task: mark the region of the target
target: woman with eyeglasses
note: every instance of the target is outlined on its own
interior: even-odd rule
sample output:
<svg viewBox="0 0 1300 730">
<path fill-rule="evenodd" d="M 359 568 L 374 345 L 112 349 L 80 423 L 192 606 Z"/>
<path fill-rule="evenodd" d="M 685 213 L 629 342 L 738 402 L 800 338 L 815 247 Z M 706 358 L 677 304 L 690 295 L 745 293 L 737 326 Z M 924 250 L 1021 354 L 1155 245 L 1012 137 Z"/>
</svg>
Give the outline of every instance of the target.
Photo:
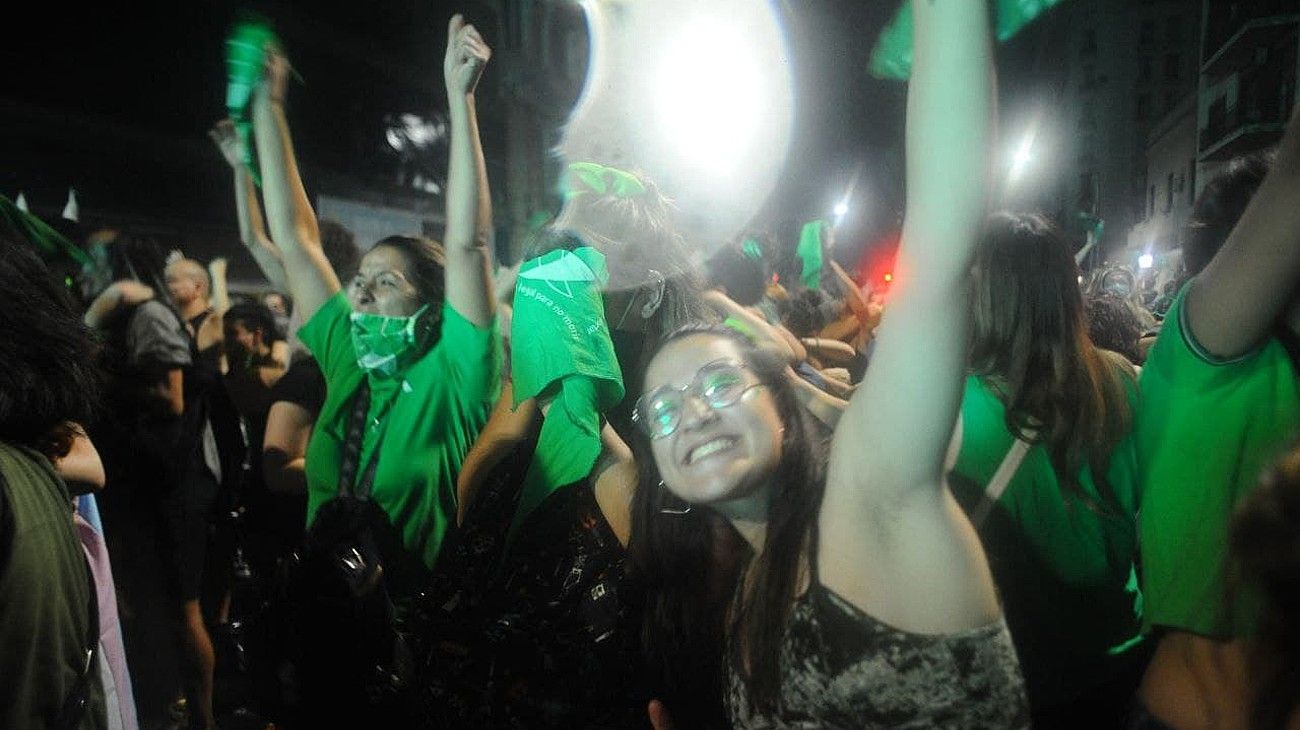
<svg viewBox="0 0 1300 730">
<path fill-rule="evenodd" d="M 944 484 L 945 455 L 961 398 L 969 327 L 968 272 L 981 226 L 992 117 L 991 51 L 986 5 L 963 0 L 913 3 L 916 50 L 906 130 L 908 204 L 898 268 L 904 271 L 880 330 L 872 365 L 838 424 L 828 460 L 820 454 L 783 368 L 729 329 L 686 329 L 673 334 L 651 359 L 635 412 L 642 431 L 632 446 L 639 472 L 633 509 L 632 557 L 649 590 L 642 637 L 655 669 L 669 678 L 669 693 L 649 707 L 652 723 L 695 727 L 694 709 L 675 706 L 673 691 L 710 680 L 695 668 L 723 665 L 726 711 L 733 727 L 925 727 L 1014 728 L 1029 725 L 1023 681 L 978 538 Z M 723 597 L 709 594 L 710 579 L 721 569 L 708 517 L 722 515 L 749 547 L 749 557 Z"/>
<path fill-rule="evenodd" d="M 370 494 L 394 522 L 406 551 L 427 567 L 432 565 L 455 507 L 454 476 L 472 440 L 486 420 L 498 388 L 499 351 L 490 281 L 490 203 L 476 123 L 474 89 L 491 52 L 475 29 L 456 17 L 451 22 L 444 70 L 452 125 L 445 243 L 420 238 L 393 236 L 380 241 L 362 258 L 359 272 L 344 290 L 321 249 L 317 221 L 304 190 L 290 140 L 284 105 L 288 73 L 287 60 L 272 49 L 268 54 L 266 80 L 254 98 L 253 116 L 268 224 L 285 269 L 290 292 L 307 322 L 299 335 L 320 363 L 329 390 L 308 448 L 306 465 L 309 494 L 307 521 L 310 525 L 321 505 L 338 495 L 345 461 L 354 487 L 371 480 Z M 348 433 L 352 425 L 364 429 L 360 439 Z"/>
</svg>

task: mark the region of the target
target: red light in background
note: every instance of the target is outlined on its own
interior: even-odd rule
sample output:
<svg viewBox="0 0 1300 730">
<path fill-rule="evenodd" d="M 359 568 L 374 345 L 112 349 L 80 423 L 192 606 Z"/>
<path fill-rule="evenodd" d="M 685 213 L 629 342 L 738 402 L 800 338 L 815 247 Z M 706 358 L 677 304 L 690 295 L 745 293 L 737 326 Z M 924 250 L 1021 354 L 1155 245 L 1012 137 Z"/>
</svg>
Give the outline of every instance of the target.
<svg viewBox="0 0 1300 730">
<path fill-rule="evenodd" d="M 886 282 L 892 282 L 893 278 L 892 273 L 888 273 L 884 274 L 883 279 Z"/>
</svg>

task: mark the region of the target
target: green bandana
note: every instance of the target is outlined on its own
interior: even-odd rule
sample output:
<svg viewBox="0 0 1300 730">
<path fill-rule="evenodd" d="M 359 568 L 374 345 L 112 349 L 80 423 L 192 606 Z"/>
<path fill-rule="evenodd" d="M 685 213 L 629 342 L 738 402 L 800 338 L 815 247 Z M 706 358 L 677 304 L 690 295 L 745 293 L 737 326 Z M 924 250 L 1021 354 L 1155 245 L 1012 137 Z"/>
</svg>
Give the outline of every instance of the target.
<svg viewBox="0 0 1300 730">
<path fill-rule="evenodd" d="M 537 448 L 525 478 L 516 512 L 507 539 L 508 543 L 531 512 L 556 490 L 588 476 L 600 453 L 600 413 L 622 401 L 624 390 L 620 370 L 605 319 L 600 289 L 608 279 L 603 254 L 585 245 L 573 251 L 559 249 L 522 263 L 514 299 L 511 340 L 515 405 L 546 392 L 554 395 L 540 432 Z"/>
<path fill-rule="evenodd" d="M 235 26 L 226 42 L 226 64 L 228 79 L 226 102 L 228 114 L 233 121 L 245 151 L 245 164 L 256 183 L 261 186 L 260 173 L 257 164 L 252 130 L 251 107 L 252 97 L 257 85 L 261 81 L 265 62 L 265 47 L 268 43 L 278 45 L 278 39 L 267 23 L 257 20 L 245 20 Z"/>
<path fill-rule="evenodd" d="M 0 195 L 0 220 L 4 221 L 18 234 L 37 248 L 43 256 L 54 257 L 61 253 L 67 256 L 84 267 L 91 266 L 93 262 L 88 254 L 57 231 L 33 215 L 22 210 L 6 197 Z"/>
<path fill-rule="evenodd" d="M 877 78 L 903 80 L 910 78 L 913 59 L 913 22 L 911 2 L 906 0 L 892 21 L 884 28 L 870 58 L 869 71 Z M 1061 0 L 997 0 L 995 33 L 998 41 L 1003 42 L 1008 40 L 1045 11 L 1058 4 Z"/>
<path fill-rule="evenodd" d="M 806 288 L 815 290 L 820 288 L 820 281 L 823 264 L 822 236 L 826 222 L 821 220 L 815 220 L 803 225 L 796 253 L 802 262 L 801 280 Z"/>
<path fill-rule="evenodd" d="M 630 198 L 646 193 L 646 186 L 635 174 L 616 168 L 606 166 L 591 162 L 575 162 L 568 165 L 566 169 L 565 199 L 567 200 L 587 192 L 593 192 L 599 195 L 609 195 L 619 198 Z"/>
<path fill-rule="evenodd" d="M 418 321 L 428 308 L 427 304 L 408 317 L 394 317 L 370 313 L 354 312 L 350 315 L 352 341 L 356 352 L 358 366 L 366 372 L 383 377 L 391 377 L 399 373 L 419 355 L 417 348 L 418 340 L 416 329 Z"/>
<path fill-rule="evenodd" d="M 746 238 L 742 245 L 742 253 L 748 258 L 755 260 L 762 260 L 762 252 L 758 242 L 751 238 Z"/>
</svg>

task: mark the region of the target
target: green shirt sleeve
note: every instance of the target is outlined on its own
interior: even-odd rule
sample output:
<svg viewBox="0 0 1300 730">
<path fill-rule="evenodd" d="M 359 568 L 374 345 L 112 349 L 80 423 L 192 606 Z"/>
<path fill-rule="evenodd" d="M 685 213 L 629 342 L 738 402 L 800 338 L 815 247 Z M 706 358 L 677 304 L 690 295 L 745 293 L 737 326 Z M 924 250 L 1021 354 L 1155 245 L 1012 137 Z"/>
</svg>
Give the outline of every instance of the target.
<svg viewBox="0 0 1300 730">
<path fill-rule="evenodd" d="M 340 377 L 359 369 L 356 363 L 356 355 L 350 332 L 350 321 L 351 307 L 344 292 L 340 291 L 328 300 L 298 332 L 299 338 L 317 360 L 328 384 L 339 382 Z"/>
<path fill-rule="evenodd" d="M 448 303 L 444 303 L 441 336 L 438 348 L 442 368 L 459 384 L 458 391 L 467 398 L 495 400 L 499 390 L 502 357 L 498 321 L 495 315 L 486 327 L 477 327 L 467 320 Z"/>
<path fill-rule="evenodd" d="M 1196 342 L 1186 324 L 1186 286 L 1174 302 L 1142 371 L 1136 428 L 1141 485 L 1140 531 L 1148 626 L 1161 625 L 1214 637 L 1244 637 L 1252 631 L 1254 610 L 1247 594 L 1233 594 L 1227 566 L 1229 519 L 1239 500 L 1255 488 L 1262 470 L 1280 454 L 1300 423 L 1300 395 L 1295 370 L 1281 343 L 1272 337 L 1247 354 L 1227 361 L 1216 359 Z"/>
</svg>

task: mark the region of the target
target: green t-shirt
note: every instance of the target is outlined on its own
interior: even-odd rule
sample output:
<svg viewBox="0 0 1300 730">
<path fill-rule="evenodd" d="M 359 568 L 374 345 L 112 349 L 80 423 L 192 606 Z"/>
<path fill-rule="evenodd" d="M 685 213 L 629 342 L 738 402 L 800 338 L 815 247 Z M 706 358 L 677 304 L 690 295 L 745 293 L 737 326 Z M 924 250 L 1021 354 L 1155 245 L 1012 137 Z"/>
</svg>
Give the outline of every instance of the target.
<svg viewBox="0 0 1300 730">
<path fill-rule="evenodd" d="M 1137 429 L 1143 489 L 1140 528 L 1147 626 L 1165 626 L 1212 637 L 1240 637 L 1250 634 L 1254 615 L 1244 595 L 1230 603 L 1225 567 L 1229 519 L 1237 502 L 1254 488 L 1263 469 L 1279 455 L 1300 424 L 1300 394 L 1295 369 L 1283 346 L 1273 337 L 1255 351 L 1229 362 L 1216 360 L 1194 341 L 1186 326 L 1184 305 L 1187 286 L 1174 302 L 1143 369 Z"/>
<path fill-rule="evenodd" d="M 1079 485 L 1095 506 L 1064 492 L 1044 446 L 1032 446 L 979 530 L 1021 662 L 1033 706 L 1061 704 L 1113 675 L 1112 664 L 1139 642 L 1141 603 L 1135 572 L 1137 545 L 1137 465 L 1133 438 L 1125 437 L 1111 454 L 1107 478 L 1114 496 L 1104 498 L 1086 466 L 1078 476 Z M 962 443 L 950 484 L 959 502 L 970 509 L 977 503 L 1014 441 L 1006 425 L 1004 406 L 980 377 L 968 377 L 962 409 Z M 1129 390 L 1131 404 L 1136 407 L 1136 383 Z"/>
<path fill-rule="evenodd" d="M 0 441 L 0 683 L 0 728 L 45 728 L 60 709 L 83 668 L 88 639 L 90 590 L 89 569 L 74 527 L 70 495 L 46 458 L 28 449 Z M 88 689 L 89 705 L 78 727 L 82 730 L 98 730 L 108 726 L 99 670 L 92 669 Z"/>
<path fill-rule="evenodd" d="M 367 374 L 359 367 L 350 332 L 350 306 L 343 292 L 330 299 L 299 332 L 300 339 L 318 360 L 327 384 L 327 395 L 308 445 L 306 459 L 308 494 L 307 525 L 311 524 L 321 504 L 337 496 L 345 437 L 354 398 L 364 376 L 370 378 L 371 402 L 357 473 L 363 475 L 383 434 L 371 497 L 384 509 L 399 532 L 407 549 L 432 568 L 446 530 L 456 514 L 455 480 L 464 458 L 485 423 L 499 393 L 501 356 L 496 321 L 483 328 L 475 327 L 447 304 L 443 305 L 440 339 L 429 352 L 392 379 Z M 387 412 L 379 424 L 375 417 Z"/>
</svg>

